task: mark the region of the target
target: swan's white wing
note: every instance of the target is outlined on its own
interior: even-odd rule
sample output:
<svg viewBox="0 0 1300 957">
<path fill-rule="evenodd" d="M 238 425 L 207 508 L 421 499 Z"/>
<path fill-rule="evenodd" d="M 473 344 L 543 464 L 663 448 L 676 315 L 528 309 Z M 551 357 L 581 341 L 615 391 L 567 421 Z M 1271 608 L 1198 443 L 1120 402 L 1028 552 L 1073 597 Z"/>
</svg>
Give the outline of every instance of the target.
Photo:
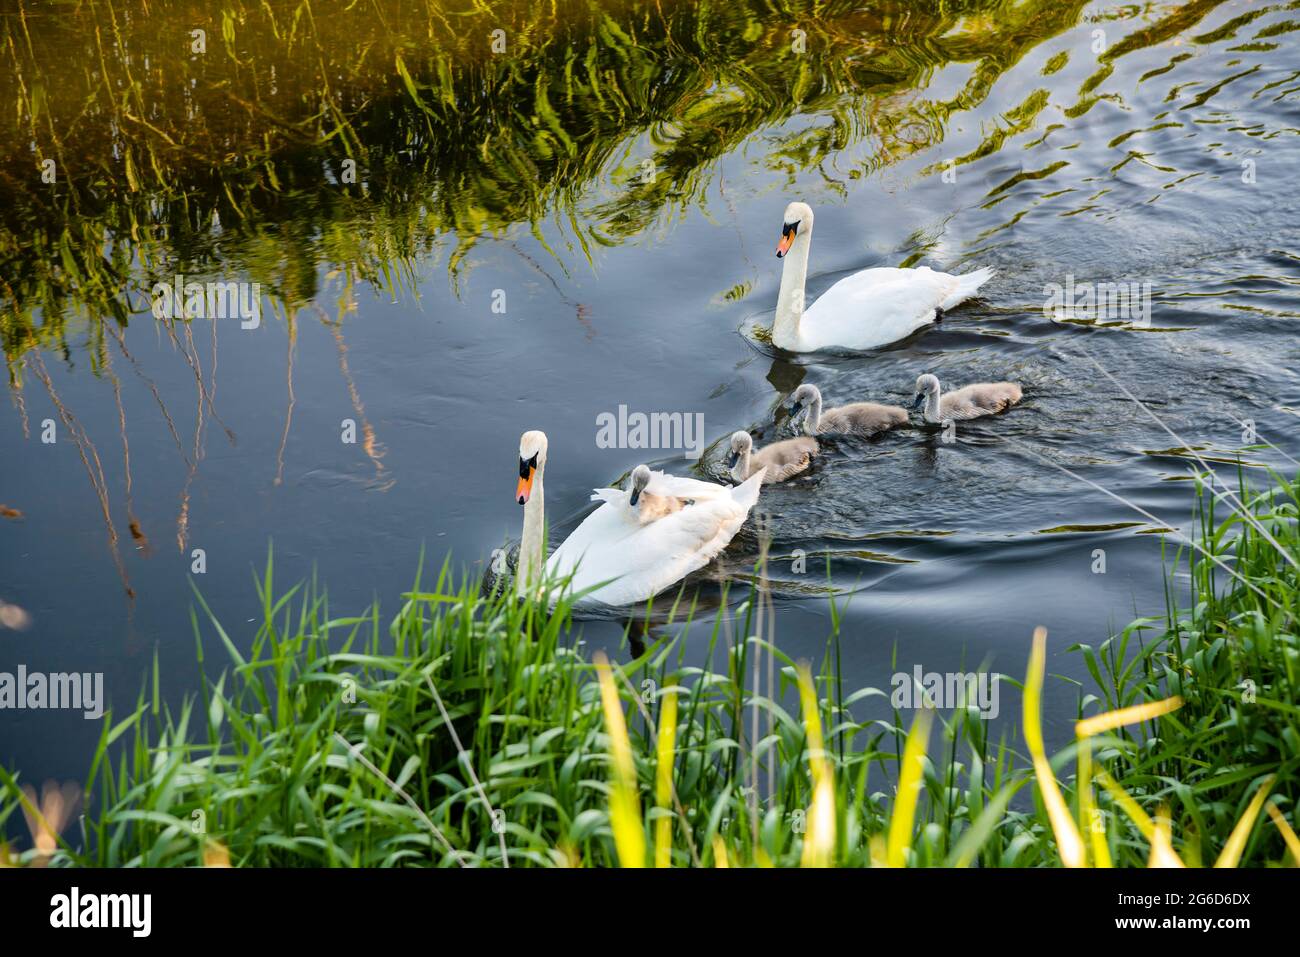
<svg viewBox="0 0 1300 957">
<path fill-rule="evenodd" d="M 616 505 L 627 501 L 630 495 L 627 491 L 615 488 L 598 488 L 593 490 L 591 501 L 599 501 Z"/>
<path fill-rule="evenodd" d="M 591 569 L 594 563 L 583 557 L 606 547 L 616 544 L 635 532 L 637 525 L 629 520 L 626 502 L 627 493 L 619 490 L 599 489 L 593 497 L 603 497 L 601 493 L 615 493 L 604 499 L 602 505 L 589 515 L 583 521 L 548 558 L 545 568 L 548 578 L 560 578 L 570 576 L 581 562 L 584 568 Z M 603 579 L 594 579 L 592 584 Z"/>
<path fill-rule="evenodd" d="M 800 321 L 799 338 L 802 351 L 830 348 L 870 349 L 901 340 L 935 319 L 936 308 L 948 308 L 972 294 L 992 273 L 986 269 L 962 276 L 933 271 L 929 267 L 909 268 L 882 267 L 865 270 L 846 277 L 832 286 L 806 310 Z"/>
<path fill-rule="evenodd" d="M 637 510 L 630 505 L 630 491 L 616 488 L 599 488 L 593 490 L 591 501 L 600 501 L 613 510 L 611 514 L 607 512 L 606 519 L 616 515 L 626 525 L 631 526 L 641 524 Z"/>
<path fill-rule="evenodd" d="M 737 488 L 723 488 L 727 494 L 708 499 L 697 499 L 695 503 L 645 526 L 630 529 L 617 512 L 617 505 L 608 502 L 587 518 L 559 548 L 547 563 L 548 574 L 573 575 L 571 589 L 577 592 L 610 582 L 579 601 L 617 607 L 644 601 L 704 566 L 730 542 L 745 520 L 757 497 L 763 475 L 761 471 Z"/>
<path fill-rule="evenodd" d="M 934 319 L 936 307 L 947 297 L 953 277 L 924 268 L 918 269 L 881 268 L 865 270 L 846 277 L 831 287 L 806 310 L 800 321 L 800 340 L 810 349 L 834 347 L 864 349 L 885 345 L 903 338 Z"/>
<path fill-rule="evenodd" d="M 655 494 L 684 499 L 703 500 L 729 496 L 732 489 L 728 486 L 654 471 L 647 490 Z"/>
</svg>

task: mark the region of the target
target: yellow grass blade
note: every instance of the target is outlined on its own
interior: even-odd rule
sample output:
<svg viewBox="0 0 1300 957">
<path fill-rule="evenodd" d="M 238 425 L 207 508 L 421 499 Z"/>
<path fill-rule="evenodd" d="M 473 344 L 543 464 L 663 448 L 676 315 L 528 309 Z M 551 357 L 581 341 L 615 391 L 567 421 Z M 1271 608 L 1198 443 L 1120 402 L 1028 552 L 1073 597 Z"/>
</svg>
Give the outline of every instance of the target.
<svg viewBox="0 0 1300 957">
<path fill-rule="evenodd" d="M 620 866 L 637 868 L 645 866 L 646 842 L 640 811 L 636 772 L 623 711 L 609 663 L 604 654 L 598 652 L 594 657 L 602 701 L 606 729 L 610 739 L 612 788 L 609 800 L 609 816 Z"/>
<path fill-rule="evenodd" d="M 713 851 L 715 868 L 728 869 L 730 865 L 727 850 L 725 843 L 720 835 L 714 834 L 711 842 Z"/>
<path fill-rule="evenodd" d="M 1046 628 L 1035 628 L 1023 696 L 1023 721 L 1026 744 L 1030 751 L 1040 792 L 1052 827 L 1063 864 L 1067 867 L 1080 867 L 1086 864 L 1085 844 L 1075 822 L 1071 817 L 1046 755 L 1041 728 L 1041 695 L 1045 672 Z"/>
<path fill-rule="evenodd" d="M 929 706 L 919 709 L 906 739 L 899 774 L 899 784 L 890 822 L 886 852 L 887 866 L 900 868 L 905 867 L 907 854 L 911 844 L 915 814 L 923 781 L 924 760 L 934 711 Z"/>
<path fill-rule="evenodd" d="M 1171 825 L 1167 808 L 1163 807 L 1158 811 L 1151 839 L 1151 850 L 1147 868 L 1185 868 L 1184 864 L 1172 847 L 1171 830 Z"/>
<path fill-rule="evenodd" d="M 1274 804 L 1267 804 L 1266 808 L 1276 826 L 1281 833 L 1290 852 L 1293 866 L 1300 865 L 1300 839 L 1282 814 Z"/>
<path fill-rule="evenodd" d="M 1088 830 L 1091 849 L 1093 866 L 1100 868 L 1108 868 L 1112 867 L 1103 815 L 1094 802 L 1092 781 L 1093 777 L 1091 743 L 1084 737 L 1078 743 L 1078 772 L 1077 776 L 1079 799 L 1079 819 Z"/>
<path fill-rule="evenodd" d="M 203 866 L 207 868 L 231 868 L 228 848 L 216 841 L 209 841 L 203 849 Z"/>
<path fill-rule="evenodd" d="M 1159 701 L 1145 703 L 1115 710 L 1081 720 L 1076 723 L 1076 734 L 1080 739 L 1123 726 L 1142 722 L 1181 708 L 1184 702 L 1181 696 L 1175 696 Z"/>
<path fill-rule="evenodd" d="M 828 776 L 818 778 L 814 787 L 813 800 L 809 811 L 801 863 L 801 867 L 830 867 L 833 863 L 836 841 L 835 800 L 833 780 Z"/>
<path fill-rule="evenodd" d="M 1230 835 L 1228 840 L 1214 865 L 1215 868 L 1236 868 L 1257 818 L 1271 789 L 1274 780 L 1271 776 L 1264 780 Z"/>
<path fill-rule="evenodd" d="M 1155 826 L 1151 819 L 1132 797 L 1103 770 L 1098 770 L 1096 777 L 1111 795 L 1114 800 L 1134 822 L 1148 842 L 1153 841 Z"/>
<path fill-rule="evenodd" d="M 672 835 L 673 820 L 670 806 L 672 795 L 673 764 L 677 718 L 677 693 L 671 690 L 662 697 L 660 705 L 660 717 L 656 749 L 656 806 L 665 813 L 656 821 L 654 859 L 656 868 L 666 868 L 671 866 Z"/>
<path fill-rule="evenodd" d="M 813 797 L 807 820 L 801 862 L 802 867 L 828 867 L 832 865 L 836 846 L 836 815 L 833 773 L 826 756 L 817 699 L 811 675 L 807 664 L 798 667 L 798 681 L 803 719 L 805 725 L 813 790 Z"/>
<path fill-rule="evenodd" d="M 870 860 L 872 867 L 887 867 L 887 849 L 885 840 L 878 834 L 871 836 L 868 843 Z"/>
</svg>

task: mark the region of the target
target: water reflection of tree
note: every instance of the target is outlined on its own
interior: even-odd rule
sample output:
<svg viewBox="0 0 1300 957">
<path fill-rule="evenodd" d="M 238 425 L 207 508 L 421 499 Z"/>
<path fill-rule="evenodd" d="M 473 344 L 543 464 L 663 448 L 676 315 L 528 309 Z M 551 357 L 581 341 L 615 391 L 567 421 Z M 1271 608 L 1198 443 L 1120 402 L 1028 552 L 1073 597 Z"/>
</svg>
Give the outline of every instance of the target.
<svg viewBox="0 0 1300 957">
<path fill-rule="evenodd" d="M 244 274 L 292 307 L 313 299 L 322 263 L 393 292 L 410 288 L 415 261 L 445 244 L 453 273 L 479 235 L 554 222 L 571 249 L 555 251 L 561 263 L 640 233 L 701 199 L 714 176 L 716 161 L 763 131 L 761 164 L 788 172 L 812 168 L 867 136 L 874 140 L 864 173 L 941 142 L 949 113 L 981 102 L 996 79 L 1034 45 L 1075 23 L 1082 3 L 1040 0 L 1008 8 L 992 0 L 910 0 L 862 7 L 852 4 L 561 1 L 494 11 L 471 3 L 376 3 L 316 14 L 306 2 L 291 19 L 265 6 L 226 1 L 217 13 L 189 0 L 118 9 L 105 25 L 96 9 L 42 20 L 37 31 L 21 16 L 0 19 L 14 110 L 0 112 L 0 140 L 14 152 L 0 183 L 0 255 L 6 355 L 33 343 L 61 340 L 66 316 L 129 318 L 129 289 L 144 295 L 149 281 L 174 272 Z M 931 103 L 919 93 L 933 72 L 957 61 L 975 65 L 970 82 L 951 102 Z M 192 54 L 173 32 L 150 27 L 161 20 L 208 30 L 206 54 Z M 62 171 L 56 184 L 42 184 L 29 148 Z M 506 53 L 492 54 L 489 34 L 504 29 Z M 357 183 L 340 183 L 347 160 L 356 163 Z"/>
</svg>

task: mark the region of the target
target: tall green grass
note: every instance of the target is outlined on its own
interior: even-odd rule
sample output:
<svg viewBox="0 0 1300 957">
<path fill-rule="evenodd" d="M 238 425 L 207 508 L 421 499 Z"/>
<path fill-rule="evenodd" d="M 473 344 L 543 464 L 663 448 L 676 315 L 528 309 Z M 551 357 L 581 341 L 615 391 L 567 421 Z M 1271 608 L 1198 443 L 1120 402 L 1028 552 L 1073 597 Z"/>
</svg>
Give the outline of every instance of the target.
<svg viewBox="0 0 1300 957">
<path fill-rule="evenodd" d="M 1062 863 L 1133 866 L 1176 860 L 1189 864 L 1292 865 L 1300 720 L 1295 684 L 1300 657 L 1296 628 L 1299 483 L 1280 481 L 1272 490 L 1242 496 L 1249 519 L 1229 514 L 1203 485 L 1196 488 L 1199 551 L 1173 555 L 1167 616 L 1140 620 L 1096 647 L 1077 646 L 1096 685 L 1080 698 L 1079 741 L 1049 759 L 1041 751 L 1038 713 L 1045 647 L 1037 637 L 1024 688 L 1025 741 L 992 741 L 974 708 L 863 721 L 854 716 L 879 689 L 842 694 L 832 653 L 816 676 L 783 654 L 769 635 L 771 604 L 760 579 L 738 607 L 688 629 L 697 654 L 685 655 L 690 609 L 644 652 L 612 663 L 587 659 L 564 599 L 552 611 L 455 575 L 447 563 L 427 587 L 419 576 L 394 617 L 334 617 L 314 581 L 277 592 L 270 560 L 258 583 L 263 619 L 246 653 L 197 599 L 194 627 L 207 678 L 199 695 L 173 710 L 160 697 L 158 673 L 132 713 L 108 720 L 88 777 L 91 799 L 83 823 L 66 829 L 54 850 L 22 850 L 16 862 L 60 866 L 189 866 L 227 858 L 235 866 L 600 866 L 637 863 L 682 866 L 1058 866 Z M 16 771 L 0 770 L 0 828 L 26 803 Z M 773 662 L 774 685 L 763 687 L 766 656 Z"/>
</svg>

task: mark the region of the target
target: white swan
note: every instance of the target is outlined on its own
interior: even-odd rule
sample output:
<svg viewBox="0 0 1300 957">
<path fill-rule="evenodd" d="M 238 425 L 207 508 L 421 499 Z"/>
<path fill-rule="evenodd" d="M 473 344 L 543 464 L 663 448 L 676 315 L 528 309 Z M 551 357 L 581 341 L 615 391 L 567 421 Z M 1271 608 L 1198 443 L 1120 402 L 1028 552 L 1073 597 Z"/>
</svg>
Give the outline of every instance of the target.
<svg viewBox="0 0 1300 957">
<path fill-rule="evenodd" d="M 869 437 L 890 429 L 909 423 L 908 411 L 901 407 L 868 402 L 857 402 L 823 410 L 823 399 L 819 388 L 812 384 L 803 384 L 792 394 L 791 425 L 801 429 L 806 435 L 835 434 Z"/>
<path fill-rule="evenodd" d="M 640 602 L 654 596 L 705 565 L 725 548 L 741 527 L 758 497 L 763 476 L 761 472 L 740 486 L 732 488 L 659 474 L 658 487 L 665 496 L 689 499 L 685 504 L 644 524 L 629 513 L 633 490 L 597 489 L 592 498 L 603 501 L 546 560 L 544 556 L 544 474 L 548 442 L 544 432 L 530 431 L 521 436 L 519 448 L 520 474 L 515 500 L 525 508 L 516 584 L 518 594 L 527 595 L 543 580 L 571 579 L 565 587 L 576 594 L 595 589 L 575 600 L 579 607 L 619 607 Z M 652 473 L 647 487 L 656 487 L 656 478 Z"/>
<path fill-rule="evenodd" d="M 943 394 L 938 378 L 932 374 L 922 374 L 916 382 L 912 408 L 917 409 L 924 405 L 923 417 L 926 422 L 936 424 L 949 420 L 967 420 L 998 413 L 1018 403 L 1022 397 L 1022 389 L 1018 384 L 1011 382 L 977 383 Z"/>
<path fill-rule="evenodd" d="M 820 448 L 815 439 L 805 436 L 778 441 L 753 452 L 753 441 L 748 432 L 739 429 L 731 436 L 728 463 L 731 476 L 737 481 L 752 480 L 756 476 L 765 474 L 764 484 L 779 483 L 807 471 Z"/>
<path fill-rule="evenodd" d="M 928 267 L 912 268 L 881 267 L 864 270 L 842 278 L 805 310 L 805 286 L 814 215 L 808 204 L 792 201 L 786 209 L 777 256 L 785 258 L 771 341 L 780 348 L 792 352 L 809 352 L 829 348 L 860 350 L 877 348 L 902 339 L 935 320 L 938 314 L 968 300 L 994 273 L 987 267 L 958 276 L 934 271 Z"/>
</svg>

